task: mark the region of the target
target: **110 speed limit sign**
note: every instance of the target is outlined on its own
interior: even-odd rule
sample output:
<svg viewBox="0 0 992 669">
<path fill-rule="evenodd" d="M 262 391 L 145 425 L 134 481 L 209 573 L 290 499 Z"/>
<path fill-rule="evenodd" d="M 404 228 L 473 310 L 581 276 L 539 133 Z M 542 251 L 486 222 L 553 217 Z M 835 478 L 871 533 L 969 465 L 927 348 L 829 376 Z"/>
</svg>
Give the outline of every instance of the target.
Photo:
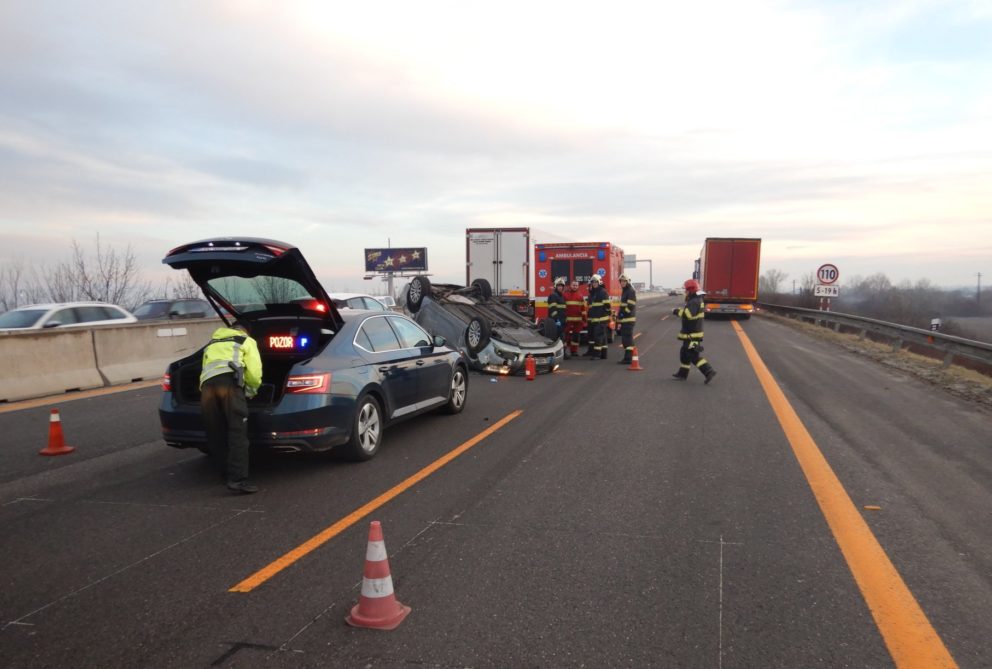
<svg viewBox="0 0 992 669">
<path fill-rule="evenodd" d="M 836 266 L 832 264 L 824 264 L 819 267 L 816 274 L 819 282 L 827 285 L 835 283 L 839 277 L 839 272 Z"/>
</svg>

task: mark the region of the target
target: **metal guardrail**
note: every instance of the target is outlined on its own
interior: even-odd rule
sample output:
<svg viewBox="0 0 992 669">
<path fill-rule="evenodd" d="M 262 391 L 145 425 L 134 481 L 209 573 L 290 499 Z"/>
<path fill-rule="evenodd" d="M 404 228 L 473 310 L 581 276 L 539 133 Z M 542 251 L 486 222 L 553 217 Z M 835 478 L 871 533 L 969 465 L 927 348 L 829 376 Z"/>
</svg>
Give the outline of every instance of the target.
<svg viewBox="0 0 992 669">
<path fill-rule="evenodd" d="M 870 332 L 892 340 L 892 351 L 897 351 L 907 344 L 911 344 L 917 347 L 937 351 L 944 354 L 943 367 L 948 367 L 957 356 L 988 365 L 992 370 L 992 344 L 962 338 L 933 331 L 881 321 L 860 316 L 820 310 L 762 303 L 758 303 L 761 309 L 789 317 L 826 326 L 840 333 L 842 326 L 860 331 L 859 338 L 864 339 Z"/>
</svg>

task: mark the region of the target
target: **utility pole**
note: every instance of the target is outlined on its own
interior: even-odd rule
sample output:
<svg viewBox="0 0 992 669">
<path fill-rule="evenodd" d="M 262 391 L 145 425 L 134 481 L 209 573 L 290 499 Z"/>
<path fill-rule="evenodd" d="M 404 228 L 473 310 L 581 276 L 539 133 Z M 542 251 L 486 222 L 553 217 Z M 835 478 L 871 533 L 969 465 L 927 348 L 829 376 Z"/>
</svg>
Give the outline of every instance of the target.
<svg viewBox="0 0 992 669">
<path fill-rule="evenodd" d="M 977 275 L 978 285 L 977 283 L 976 300 L 976 304 L 980 304 L 981 285 L 981 281 L 982 273 L 978 271 Z"/>
</svg>

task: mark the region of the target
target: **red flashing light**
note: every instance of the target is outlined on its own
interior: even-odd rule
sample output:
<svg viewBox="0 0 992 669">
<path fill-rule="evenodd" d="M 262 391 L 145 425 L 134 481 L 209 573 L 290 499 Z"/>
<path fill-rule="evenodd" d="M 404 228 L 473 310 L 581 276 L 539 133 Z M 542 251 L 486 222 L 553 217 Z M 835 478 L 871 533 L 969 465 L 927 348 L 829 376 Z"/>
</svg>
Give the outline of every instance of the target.
<svg viewBox="0 0 992 669">
<path fill-rule="evenodd" d="M 318 393 L 327 393 L 329 389 L 331 381 L 331 373 L 327 373 L 303 375 L 291 375 L 287 378 L 286 385 L 286 392 L 295 394 Z"/>
</svg>

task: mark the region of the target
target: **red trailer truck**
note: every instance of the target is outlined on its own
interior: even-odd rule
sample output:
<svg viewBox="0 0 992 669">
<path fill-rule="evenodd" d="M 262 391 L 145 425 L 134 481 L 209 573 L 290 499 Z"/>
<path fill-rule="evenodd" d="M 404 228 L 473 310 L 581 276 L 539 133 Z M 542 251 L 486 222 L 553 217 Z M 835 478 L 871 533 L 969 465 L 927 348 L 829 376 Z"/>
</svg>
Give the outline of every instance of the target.
<svg viewBox="0 0 992 669">
<path fill-rule="evenodd" d="M 727 314 L 749 318 L 754 309 L 758 294 L 761 240 L 757 238 L 706 238 L 693 276 L 700 282 L 704 303 L 704 311 L 707 315 L 716 314 Z"/>
</svg>

